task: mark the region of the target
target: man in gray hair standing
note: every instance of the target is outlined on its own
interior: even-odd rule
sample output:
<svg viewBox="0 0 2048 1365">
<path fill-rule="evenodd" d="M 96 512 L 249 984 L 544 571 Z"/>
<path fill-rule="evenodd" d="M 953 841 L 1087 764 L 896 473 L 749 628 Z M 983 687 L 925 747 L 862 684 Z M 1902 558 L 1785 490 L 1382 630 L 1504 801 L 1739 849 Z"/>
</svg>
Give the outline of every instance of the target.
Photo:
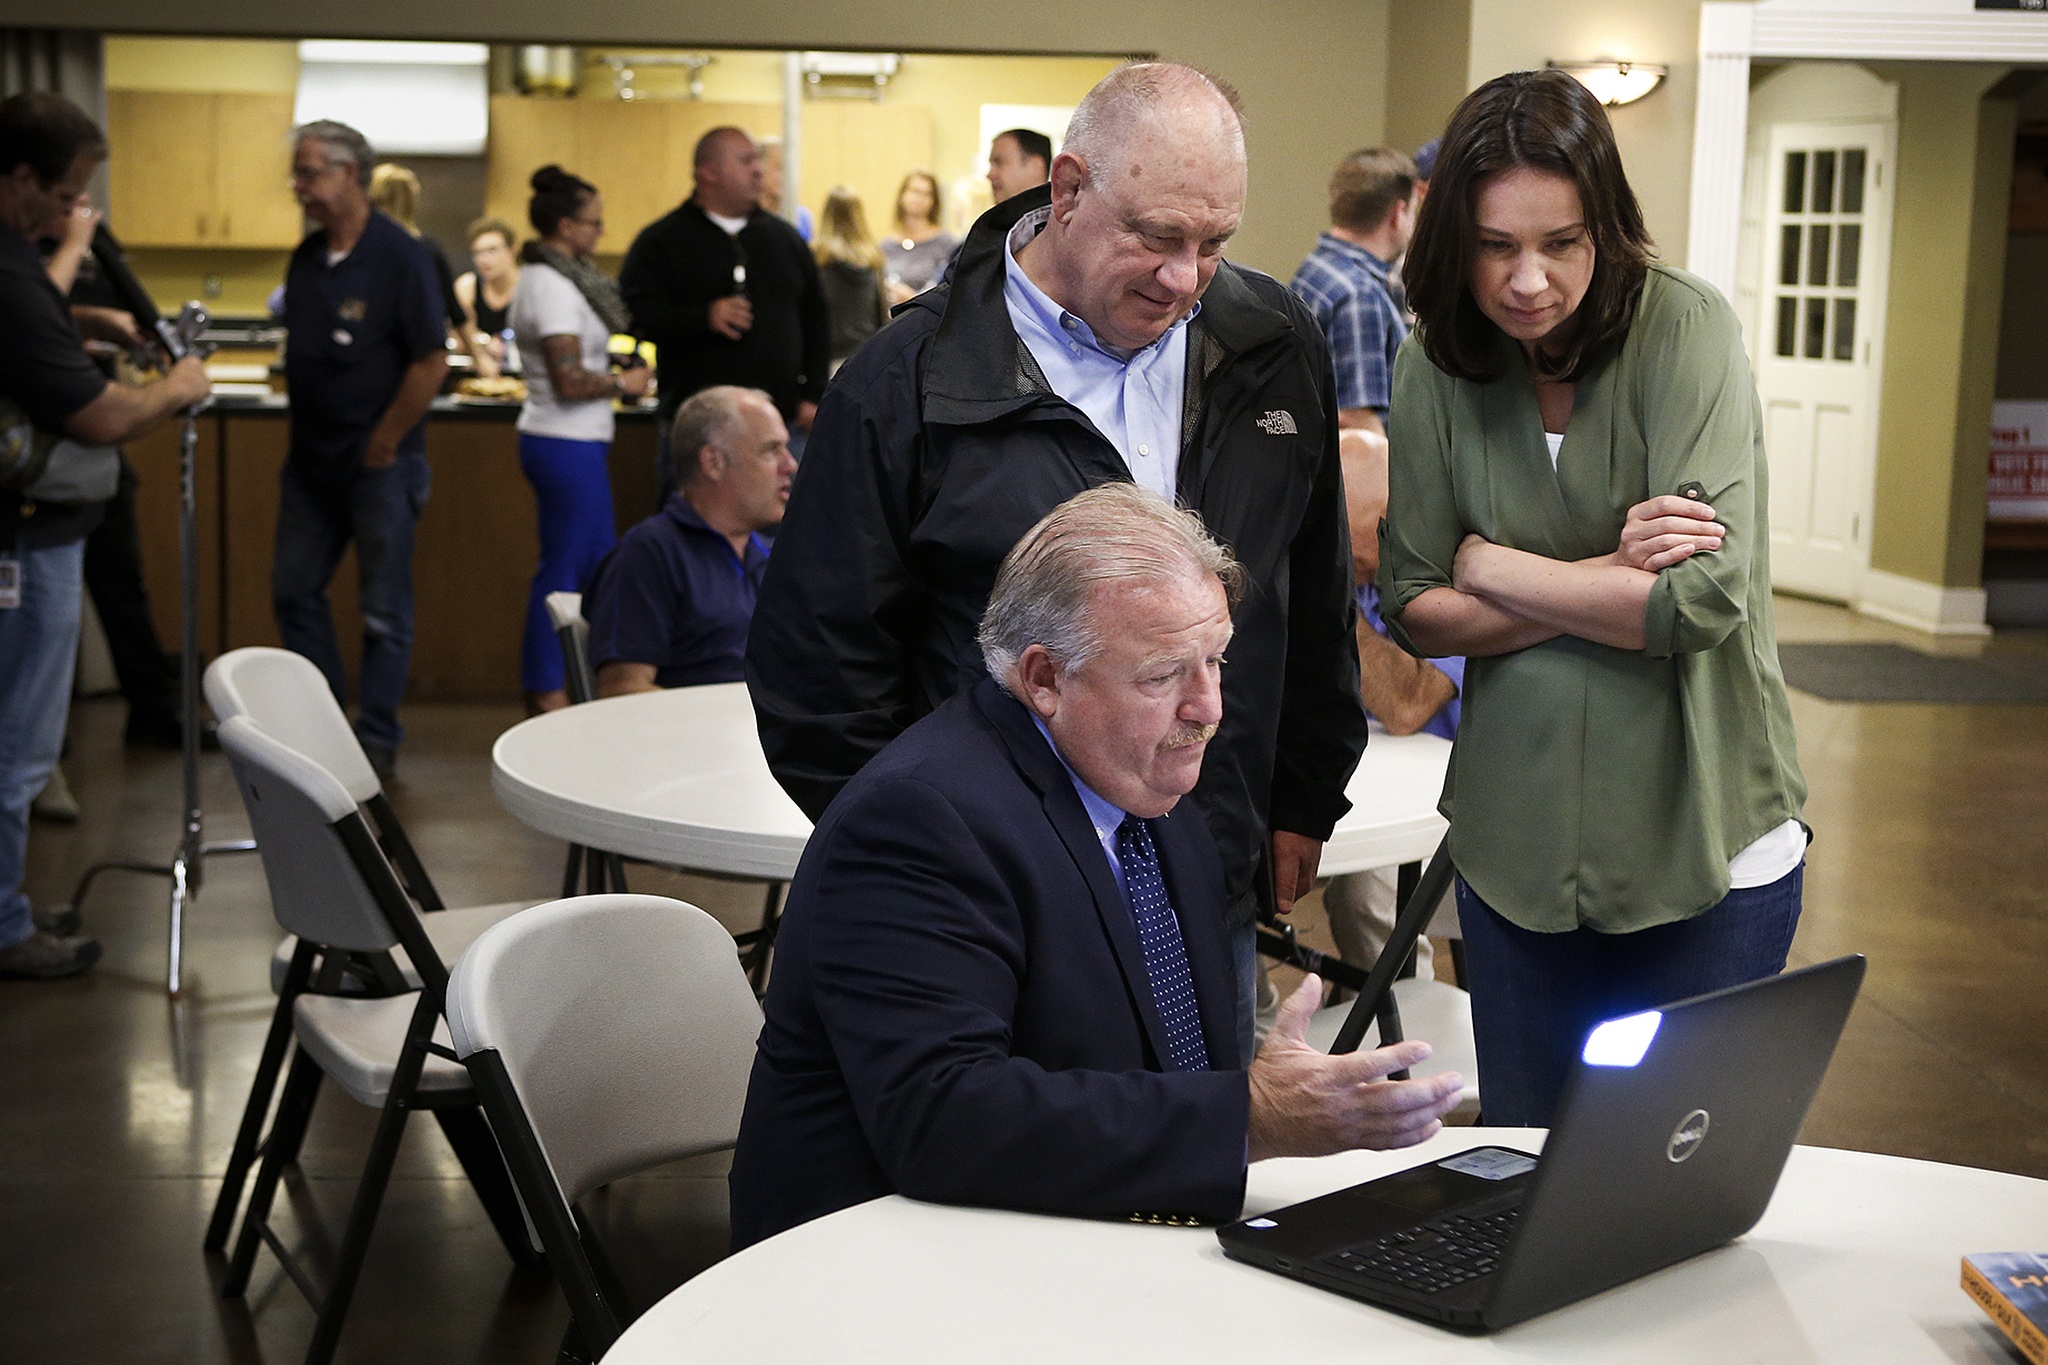
<svg viewBox="0 0 2048 1365">
<path fill-rule="evenodd" d="M 367 194 L 374 156 L 363 134 L 343 123 L 319 120 L 296 130 L 291 184 L 314 228 L 290 258 L 285 286 L 286 372 L 291 408 L 290 445 L 282 476 L 272 580 L 273 605 L 283 643 L 319 666 L 339 702 L 347 703 L 346 676 L 326 589 L 349 542 L 357 549 L 363 628 L 361 700 L 355 731 L 380 778 L 391 778 L 402 733 L 397 714 L 408 676 L 413 626 L 412 562 L 414 530 L 429 490 L 424 418 L 446 372 L 446 326 L 437 274 L 425 248 L 399 224 L 372 208 Z"/>
<path fill-rule="evenodd" d="M 847 785 L 809 841 L 791 888 L 729 1185 L 736 1247 L 881 1194 L 1098 1217 L 1225 1222 L 1239 1215 L 1249 1160 L 1409 1145 L 1431 1136 L 1461 1091 L 1456 1074 L 1400 1082 L 1385 1077 L 1428 1056 L 1423 1042 L 1332 1057 L 1304 1041 L 1321 987 L 1312 977 L 1290 998 L 1255 1061 L 1240 1067 L 1221 866 L 1206 821 L 1177 807 L 1197 782 L 1227 711 L 1222 663 L 1243 571 L 1190 514 L 1125 481 L 1075 495 L 1040 521 L 1004 559 L 978 634 L 986 677 L 911 727 Z"/>
<path fill-rule="evenodd" d="M 1242 1056 L 1250 1055 L 1254 914 L 1261 900 L 1284 912 L 1310 884 L 1368 731 L 1357 690 L 1351 579 L 1330 358 L 1314 318 L 1281 284 L 1222 260 L 1243 208 L 1247 176 L 1243 132 L 1233 94 L 1218 81 L 1183 65 L 1130 65 L 1105 78 L 1079 105 L 1047 185 L 1005 200 L 975 224 L 948 285 L 921 296 L 849 361 L 823 401 L 749 636 L 748 676 L 770 768 L 814 820 L 855 773 L 900 731 L 984 674 L 975 634 L 1002 554 L 1039 518 L 1078 491 L 1131 481 L 1187 508 L 1245 565 L 1247 583 L 1223 688 L 1224 716 L 1193 793 L 1221 851 L 1225 895 L 1216 912 L 1230 933 Z"/>
</svg>

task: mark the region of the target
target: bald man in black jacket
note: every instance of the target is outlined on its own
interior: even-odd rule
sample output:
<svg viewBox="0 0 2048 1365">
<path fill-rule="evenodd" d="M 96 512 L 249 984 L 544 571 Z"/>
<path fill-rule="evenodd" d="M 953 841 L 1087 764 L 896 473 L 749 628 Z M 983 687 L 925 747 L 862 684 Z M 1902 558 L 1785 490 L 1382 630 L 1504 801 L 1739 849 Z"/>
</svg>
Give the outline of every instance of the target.
<svg viewBox="0 0 2048 1365">
<path fill-rule="evenodd" d="M 793 432 L 807 431 L 824 387 L 829 361 L 829 318 L 819 273 L 810 251 L 791 225 L 760 208 L 760 149 L 745 131 L 727 126 L 704 134 L 695 151 L 693 197 L 641 231 L 632 244 L 621 271 L 621 289 L 640 336 L 655 343 L 660 384 L 660 429 L 665 433 L 680 403 L 695 392 L 720 384 L 767 391 Z M 676 487 L 675 470 L 663 441 L 661 476 L 665 492 Z"/>
</svg>

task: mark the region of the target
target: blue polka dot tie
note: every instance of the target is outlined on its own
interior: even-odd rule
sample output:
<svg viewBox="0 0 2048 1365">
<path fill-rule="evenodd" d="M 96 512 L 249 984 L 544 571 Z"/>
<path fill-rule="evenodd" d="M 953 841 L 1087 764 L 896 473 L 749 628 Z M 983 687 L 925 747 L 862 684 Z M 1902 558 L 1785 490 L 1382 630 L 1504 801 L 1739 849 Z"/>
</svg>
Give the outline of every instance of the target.
<svg viewBox="0 0 2048 1365">
<path fill-rule="evenodd" d="M 1165 890 L 1153 841 L 1142 819 L 1127 815 L 1117 831 L 1117 850 L 1154 1000 L 1166 1028 L 1171 1069 L 1181 1071 L 1208 1070 L 1209 1061 L 1202 1035 L 1199 1012 L 1180 927 Z"/>
</svg>

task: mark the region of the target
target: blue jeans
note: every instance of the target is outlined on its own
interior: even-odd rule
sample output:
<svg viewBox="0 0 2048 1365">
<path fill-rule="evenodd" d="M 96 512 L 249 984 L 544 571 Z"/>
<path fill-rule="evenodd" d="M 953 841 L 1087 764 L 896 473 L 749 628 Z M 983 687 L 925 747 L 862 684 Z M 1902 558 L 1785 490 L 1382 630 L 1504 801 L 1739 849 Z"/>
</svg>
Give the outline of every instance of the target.
<svg viewBox="0 0 2048 1365">
<path fill-rule="evenodd" d="M 564 687 L 564 660 L 544 603 L 548 593 L 581 591 L 617 538 L 607 459 L 610 443 L 521 433 L 518 439 L 520 465 L 535 493 L 541 555 L 532 582 L 522 641 L 520 686 L 528 692 L 549 692 Z"/>
<path fill-rule="evenodd" d="M 362 743 L 394 750 L 404 737 L 397 713 L 407 682 L 413 634 L 412 559 L 416 524 L 428 496 L 431 474 L 423 455 L 401 456 L 393 466 L 380 469 L 356 468 L 335 473 L 303 470 L 288 458 L 283 469 L 272 577 L 273 606 L 283 644 L 319 666 L 339 704 L 347 705 L 347 680 L 326 589 L 349 542 L 354 541 L 359 565 L 363 639 L 360 712 L 354 728 Z"/>
<path fill-rule="evenodd" d="M 1723 900 L 1691 919 L 1617 935 L 1587 929 L 1541 934 L 1511 924 L 1457 879 L 1456 890 L 1471 997 L 1484 1123 L 1501 1126 L 1550 1126 L 1567 1076 L 1588 1032 L 1599 1022 L 1779 973 L 1785 965 L 1802 904 L 1803 864 L 1772 884 L 1730 891 Z"/>
<path fill-rule="evenodd" d="M 35 549 L 5 548 L 19 563 L 22 597 L 20 607 L 0 608 L 0 947 L 10 947 L 29 938 L 34 930 L 29 901 L 23 891 L 30 805 L 60 758 L 80 631 L 84 539 L 62 545 Z"/>
</svg>

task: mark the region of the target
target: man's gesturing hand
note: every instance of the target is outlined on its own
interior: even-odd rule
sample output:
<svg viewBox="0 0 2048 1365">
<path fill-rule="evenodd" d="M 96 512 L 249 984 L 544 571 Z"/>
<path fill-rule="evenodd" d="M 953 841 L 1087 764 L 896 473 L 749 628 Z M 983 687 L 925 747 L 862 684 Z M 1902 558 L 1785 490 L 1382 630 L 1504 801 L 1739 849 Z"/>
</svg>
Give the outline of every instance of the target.
<svg viewBox="0 0 2048 1365">
<path fill-rule="evenodd" d="M 1421 1143 L 1440 1130 L 1442 1117 L 1457 1104 L 1464 1083 L 1456 1073 L 1398 1082 L 1383 1079 L 1391 1072 L 1416 1065 L 1431 1056 L 1429 1045 L 1416 1039 L 1393 1046 L 1339 1056 L 1322 1053 L 1306 1042 L 1307 1025 L 1321 1001 L 1322 982 L 1312 975 L 1283 1003 L 1274 1027 L 1250 1067 L 1249 1158 L 1254 1161 L 1281 1156 L 1318 1156 L 1356 1148 L 1389 1149 Z"/>
</svg>

